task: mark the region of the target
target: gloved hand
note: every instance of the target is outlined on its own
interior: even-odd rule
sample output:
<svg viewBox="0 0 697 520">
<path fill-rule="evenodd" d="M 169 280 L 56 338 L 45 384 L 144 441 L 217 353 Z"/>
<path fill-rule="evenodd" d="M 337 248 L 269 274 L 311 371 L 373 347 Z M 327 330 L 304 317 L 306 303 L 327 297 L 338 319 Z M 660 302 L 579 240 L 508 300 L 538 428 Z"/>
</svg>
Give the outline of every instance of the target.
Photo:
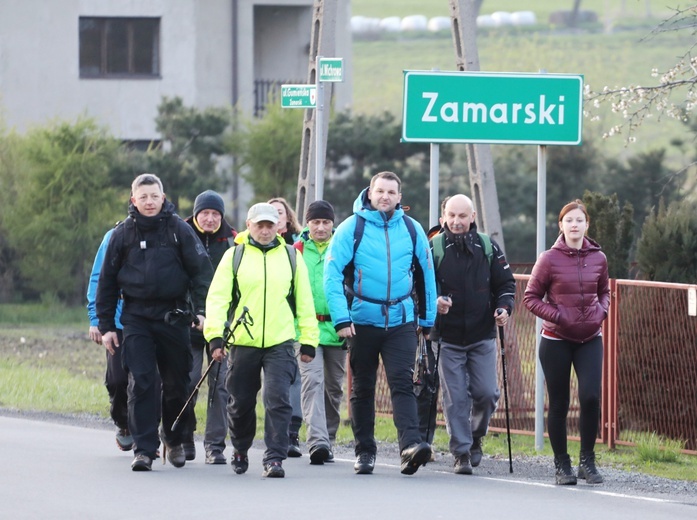
<svg viewBox="0 0 697 520">
<path fill-rule="evenodd" d="M 314 358 L 316 353 L 316 351 L 315 347 L 308 345 L 304 345 L 304 344 L 300 346 L 300 353 L 309 356 L 310 358 Z"/>
</svg>

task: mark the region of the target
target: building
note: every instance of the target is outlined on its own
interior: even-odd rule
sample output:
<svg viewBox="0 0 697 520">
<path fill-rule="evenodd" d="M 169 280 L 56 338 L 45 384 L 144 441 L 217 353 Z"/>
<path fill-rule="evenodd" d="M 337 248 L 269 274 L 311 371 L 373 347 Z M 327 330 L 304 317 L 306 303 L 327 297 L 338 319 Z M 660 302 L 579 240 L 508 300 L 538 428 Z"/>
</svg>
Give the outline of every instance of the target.
<svg viewBox="0 0 697 520">
<path fill-rule="evenodd" d="M 263 107 L 269 88 L 283 82 L 307 83 L 313 0 L 1 0 L 0 5 L 0 113 L 6 125 L 21 131 L 55 118 L 72 120 L 85 113 L 110 128 L 115 136 L 127 141 L 149 141 L 158 139 L 154 121 L 162 96 L 181 97 L 185 104 L 197 107 L 237 105 L 249 113 L 259 112 Z M 350 12 L 349 0 L 342 3 L 337 20 L 337 55 L 344 58 L 347 81 L 337 86 L 335 102 L 341 107 L 351 106 Z"/>
</svg>

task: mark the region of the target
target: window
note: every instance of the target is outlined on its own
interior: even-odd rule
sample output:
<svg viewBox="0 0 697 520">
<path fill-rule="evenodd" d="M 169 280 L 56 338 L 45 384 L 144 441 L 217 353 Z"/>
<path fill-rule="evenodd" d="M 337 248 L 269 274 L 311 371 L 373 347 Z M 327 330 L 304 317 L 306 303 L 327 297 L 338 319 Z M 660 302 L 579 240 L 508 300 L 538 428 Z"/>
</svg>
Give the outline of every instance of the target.
<svg viewBox="0 0 697 520">
<path fill-rule="evenodd" d="M 160 18 L 113 18 L 79 17 L 79 65 L 81 78 L 90 78 L 159 77 L 160 70 L 159 45 Z"/>
</svg>

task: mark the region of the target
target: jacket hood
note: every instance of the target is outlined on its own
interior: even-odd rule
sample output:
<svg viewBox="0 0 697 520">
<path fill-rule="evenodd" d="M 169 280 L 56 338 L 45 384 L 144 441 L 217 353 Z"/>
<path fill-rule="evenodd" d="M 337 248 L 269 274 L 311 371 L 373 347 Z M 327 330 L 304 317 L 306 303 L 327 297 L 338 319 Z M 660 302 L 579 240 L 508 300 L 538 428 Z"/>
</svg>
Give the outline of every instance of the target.
<svg viewBox="0 0 697 520">
<path fill-rule="evenodd" d="M 364 188 L 355 200 L 353 206 L 353 211 L 356 216 L 364 218 L 366 221 L 370 221 L 382 226 L 387 220 L 385 213 L 374 209 L 371 204 L 368 194 L 369 188 Z M 398 203 L 392 216 L 389 220 L 392 221 L 397 221 L 402 218 L 404 212 L 400 203 Z"/>
<path fill-rule="evenodd" d="M 577 250 L 572 248 L 567 245 L 563 234 L 560 234 L 552 248 L 570 256 L 577 255 L 585 256 L 592 252 L 600 251 L 601 249 L 600 245 L 595 241 L 588 237 L 584 237 L 582 247 Z"/>
</svg>

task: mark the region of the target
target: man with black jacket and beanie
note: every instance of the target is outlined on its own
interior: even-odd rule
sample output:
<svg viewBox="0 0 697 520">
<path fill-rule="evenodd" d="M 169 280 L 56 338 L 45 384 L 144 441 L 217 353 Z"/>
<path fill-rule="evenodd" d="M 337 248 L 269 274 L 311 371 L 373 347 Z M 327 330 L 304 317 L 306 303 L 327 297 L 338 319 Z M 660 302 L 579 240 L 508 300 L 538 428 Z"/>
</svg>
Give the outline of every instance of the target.
<svg viewBox="0 0 697 520">
<path fill-rule="evenodd" d="M 150 471 L 161 441 L 165 444 L 169 461 L 177 468 L 185 465 L 181 430 L 172 431 L 171 426 L 186 401 L 192 360 L 189 331 L 193 321 L 199 329 L 203 326 L 206 293 L 212 277 L 212 267 L 205 249 L 190 226 L 176 215 L 173 204 L 166 200 L 161 181 L 156 175 L 146 173 L 138 176 L 132 183 L 129 217 L 114 230 L 106 252 L 98 285 L 96 305 L 102 342 L 111 354 L 117 348 L 123 348 L 123 361 L 129 372 L 128 399 L 128 422 L 135 444 L 135 457 L 131 466 L 134 471 Z M 120 295 L 124 302 L 121 320 L 123 327 L 123 345 L 118 344 L 115 321 L 116 304 Z M 158 438 L 158 398 L 162 403 L 162 427 Z M 157 383 L 158 371 L 162 381 L 161 388 Z"/>
<path fill-rule="evenodd" d="M 225 206 L 222 197 L 214 191 L 206 190 L 198 195 L 194 201 L 193 214 L 185 221 L 192 227 L 204 246 L 214 269 L 218 266 L 223 255 L 233 245 L 236 232 L 225 220 Z M 227 369 L 226 363 L 217 363 L 209 372 L 208 381 L 209 392 L 206 423 L 204 436 L 205 464 L 226 464 L 226 459 L 223 453 L 226 446 L 225 441 L 228 429 L 226 408 L 228 395 L 224 382 Z M 190 377 L 189 393 L 193 392 L 201 376 L 205 349 L 209 364 L 213 362 L 208 345 L 201 331 L 196 328 L 190 330 L 193 359 L 193 365 Z M 185 427 L 186 434 L 183 444 L 186 460 L 194 460 L 196 455 L 194 433 L 196 429 L 195 396 L 191 404 Z"/>
<path fill-rule="evenodd" d="M 455 459 L 454 470 L 455 474 L 471 474 L 482 458 L 482 438 L 486 435 L 490 419 L 496 408 L 500 393 L 498 388 L 497 367 L 496 326 L 504 326 L 513 310 L 515 291 L 515 281 L 505 257 L 498 244 L 485 235 L 478 233 L 472 201 L 466 195 L 458 194 L 445 200 L 442 215 L 443 232 L 431 238 L 438 295 L 437 304 L 438 317 L 434 329 L 432 347 L 440 350 L 438 372 L 443 394 L 443 406 L 450 439 L 449 448 Z"/>
</svg>

